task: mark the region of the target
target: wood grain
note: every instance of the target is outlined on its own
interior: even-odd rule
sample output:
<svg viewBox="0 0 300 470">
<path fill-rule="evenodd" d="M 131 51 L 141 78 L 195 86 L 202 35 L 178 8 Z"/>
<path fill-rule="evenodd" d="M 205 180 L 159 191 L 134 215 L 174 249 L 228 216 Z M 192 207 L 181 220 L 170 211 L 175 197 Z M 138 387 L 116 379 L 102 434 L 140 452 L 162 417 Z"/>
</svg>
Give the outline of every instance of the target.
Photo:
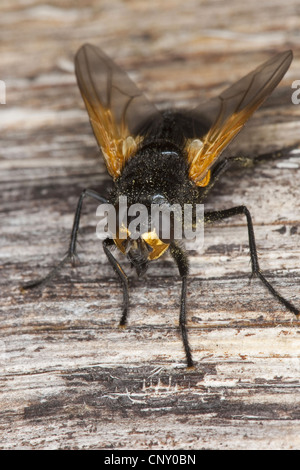
<svg viewBox="0 0 300 470">
<path fill-rule="evenodd" d="M 83 188 L 90 187 L 105 195 L 110 182 L 97 149 L 75 81 L 72 59 L 79 46 L 88 41 L 98 45 L 126 69 L 152 100 L 163 108 L 171 105 L 192 106 L 200 100 L 214 95 L 278 51 L 292 48 L 295 60 L 279 88 L 255 116 L 240 139 L 245 153 L 258 156 L 259 163 L 247 168 L 234 167 L 211 193 L 206 209 L 221 209 L 245 203 L 252 214 L 262 270 L 284 296 L 300 307 L 299 284 L 300 231 L 299 174 L 300 107 L 291 103 L 291 82 L 300 78 L 299 11 L 298 1 L 231 2 L 132 1 L 48 2 L 47 7 L 34 0 L 27 5 L 16 0 L 1 3 L 1 78 L 6 84 L 6 104 L 0 107 L 1 139 L 0 164 L 1 185 L 0 240 L 1 273 L 0 406 L 0 445 L 2 449 L 295 449 L 300 447 L 300 324 L 271 297 L 256 278 L 249 282 L 250 268 L 246 224 L 242 216 L 206 228 L 203 252 L 190 252 L 191 272 L 188 289 L 188 325 L 196 368 L 187 371 L 178 326 L 180 279 L 169 256 L 152 264 L 146 277 L 137 280 L 126 261 L 119 257 L 130 276 L 131 310 L 127 329 L 118 329 L 122 298 L 119 284 L 107 262 L 95 234 L 96 204 L 86 202 L 80 233 L 79 264 L 76 268 L 66 266 L 45 289 L 21 294 L 20 284 L 45 274 L 63 256 L 68 243 L 76 202 Z"/>
</svg>

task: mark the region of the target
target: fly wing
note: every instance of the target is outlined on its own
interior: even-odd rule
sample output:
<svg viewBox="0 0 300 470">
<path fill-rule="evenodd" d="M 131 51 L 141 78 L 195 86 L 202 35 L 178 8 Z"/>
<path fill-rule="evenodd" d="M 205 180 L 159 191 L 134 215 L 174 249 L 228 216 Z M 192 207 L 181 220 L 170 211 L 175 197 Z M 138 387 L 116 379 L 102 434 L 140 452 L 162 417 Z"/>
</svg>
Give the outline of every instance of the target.
<svg viewBox="0 0 300 470">
<path fill-rule="evenodd" d="M 188 139 L 185 148 L 188 156 L 189 166 L 189 177 L 197 186 L 206 186 L 210 180 L 210 169 L 220 156 L 222 152 L 243 127 L 246 122 L 270 94 L 281 80 L 288 69 L 292 60 L 292 51 L 285 51 L 273 57 L 228 88 L 219 96 L 198 107 L 191 111 L 191 122 L 193 129 L 193 133 L 196 138 Z M 203 136 L 203 129 L 206 125 L 208 130 Z"/>
<path fill-rule="evenodd" d="M 126 162 L 135 152 L 143 137 L 137 129 L 143 129 L 144 133 L 152 121 L 160 117 L 160 112 L 144 96 L 124 71 L 117 66 L 101 49 L 87 43 L 79 49 L 75 58 L 75 69 L 78 85 L 88 113 L 95 136 L 104 156 L 108 172 L 116 180 L 121 174 Z"/>
</svg>

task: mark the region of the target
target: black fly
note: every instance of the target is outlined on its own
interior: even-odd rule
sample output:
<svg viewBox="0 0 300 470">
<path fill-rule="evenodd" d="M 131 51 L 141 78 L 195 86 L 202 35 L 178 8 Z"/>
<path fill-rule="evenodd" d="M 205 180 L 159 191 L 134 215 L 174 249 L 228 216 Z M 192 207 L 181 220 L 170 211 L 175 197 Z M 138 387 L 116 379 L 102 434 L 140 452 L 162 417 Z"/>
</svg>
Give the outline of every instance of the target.
<svg viewBox="0 0 300 470">
<path fill-rule="evenodd" d="M 87 195 L 101 203 L 109 203 L 119 212 L 119 196 L 126 196 L 128 205 L 140 203 L 149 209 L 152 204 L 178 205 L 183 209 L 186 203 L 196 206 L 203 203 L 208 192 L 232 160 L 225 149 L 242 128 L 245 123 L 279 83 L 292 62 L 292 51 L 282 52 L 270 59 L 227 89 L 219 96 L 189 111 L 173 111 L 161 112 L 145 98 L 128 76 L 108 57 L 98 48 L 87 44 L 80 48 L 75 59 L 76 75 L 81 94 L 86 106 L 96 139 L 102 151 L 108 171 L 114 182 L 114 188 L 107 199 L 92 190 L 83 190 L 78 202 L 68 252 L 59 264 L 44 278 L 27 284 L 23 287 L 27 289 L 43 284 L 54 276 L 59 267 L 75 258 L 77 237 L 83 200 Z M 126 274 L 110 250 L 115 245 L 130 261 L 139 276 L 145 272 L 150 262 L 157 259 L 168 250 L 177 265 L 182 281 L 179 323 L 188 367 L 194 366 L 186 328 L 186 299 L 189 264 L 187 254 L 182 244 L 173 234 L 164 239 L 159 230 L 155 232 L 147 226 L 138 238 L 133 238 L 126 224 L 122 228 L 122 237 L 118 229 L 113 237 L 103 240 L 103 249 L 122 286 L 123 292 L 123 309 L 120 324 L 126 325 L 129 307 L 128 282 Z M 295 315 L 299 315 L 299 310 L 275 290 L 262 273 L 259 266 L 251 216 L 245 205 L 228 209 L 204 213 L 204 222 L 212 222 L 242 214 L 247 218 L 252 274 L 258 277 L 273 296 Z"/>
</svg>

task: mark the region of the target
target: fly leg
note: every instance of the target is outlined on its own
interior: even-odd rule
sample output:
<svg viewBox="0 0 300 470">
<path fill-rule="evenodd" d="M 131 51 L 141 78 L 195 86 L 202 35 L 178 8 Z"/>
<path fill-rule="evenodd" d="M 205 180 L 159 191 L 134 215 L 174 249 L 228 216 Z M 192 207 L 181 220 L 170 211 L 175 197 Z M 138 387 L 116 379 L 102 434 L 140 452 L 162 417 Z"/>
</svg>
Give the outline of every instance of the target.
<svg viewBox="0 0 300 470">
<path fill-rule="evenodd" d="M 110 251 L 109 247 L 115 244 L 114 243 L 113 239 L 108 238 L 103 241 L 103 248 L 108 260 L 113 268 L 119 279 L 122 285 L 123 291 L 123 309 L 122 316 L 120 322 L 120 326 L 125 326 L 127 319 L 129 304 L 128 281 L 128 279 L 120 264 L 117 261 Z"/>
<path fill-rule="evenodd" d="M 242 214 L 246 216 L 248 229 L 248 236 L 249 240 L 250 254 L 252 269 L 252 275 L 257 276 L 276 299 L 282 304 L 290 311 L 296 315 L 299 315 L 300 311 L 290 302 L 277 292 L 273 286 L 269 282 L 262 273 L 260 269 L 258 259 L 254 233 L 252 219 L 249 210 L 244 206 L 237 206 L 226 210 L 216 211 L 210 211 L 205 213 L 204 218 L 204 222 L 213 222 L 234 216 Z"/>
<path fill-rule="evenodd" d="M 85 189 L 81 194 L 80 198 L 79 198 L 75 214 L 69 247 L 67 252 L 63 259 L 44 277 L 27 283 L 23 287 L 22 285 L 22 290 L 25 290 L 33 288 L 44 285 L 52 279 L 56 275 L 57 271 L 63 267 L 66 262 L 71 261 L 74 265 L 76 257 L 76 245 L 80 219 L 83 201 L 86 196 L 88 196 L 96 200 L 101 203 L 107 203 L 108 201 L 93 190 Z"/>
<path fill-rule="evenodd" d="M 182 280 L 182 284 L 180 306 L 179 324 L 181 332 L 182 339 L 185 351 L 187 363 L 187 367 L 193 367 L 194 363 L 193 362 L 192 355 L 188 340 L 188 336 L 186 326 L 186 302 L 187 282 L 187 278 L 189 271 L 189 265 L 187 256 L 184 250 L 173 241 L 170 245 L 170 253 L 174 260 L 179 270 L 180 275 Z"/>
</svg>

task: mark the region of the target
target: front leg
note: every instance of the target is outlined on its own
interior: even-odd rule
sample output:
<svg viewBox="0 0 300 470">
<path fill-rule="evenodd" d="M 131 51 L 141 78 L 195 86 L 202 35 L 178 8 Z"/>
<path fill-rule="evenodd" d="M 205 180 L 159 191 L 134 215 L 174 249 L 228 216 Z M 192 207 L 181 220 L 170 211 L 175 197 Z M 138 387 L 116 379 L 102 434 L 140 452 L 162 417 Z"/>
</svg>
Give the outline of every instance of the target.
<svg viewBox="0 0 300 470">
<path fill-rule="evenodd" d="M 44 277 L 40 279 L 29 282 L 22 286 L 22 290 L 25 290 L 33 288 L 44 285 L 52 279 L 55 275 L 59 269 L 61 269 L 66 262 L 70 261 L 74 264 L 76 256 L 76 245 L 80 219 L 83 201 L 86 196 L 88 196 L 96 200 L 101 203 L 107 203 L 108 201 L 97 193 L 96 191 L 85 189 L 81 194 L 77 204 L 76 212 L 75 213 L 70 242 L 68 250 L 66 254 L 62 260 Z"/>
<path fill-rule="evenodd" d="M 189 271 L 189 265 L 187 256 L 185 252 L 175 241 L 170 244 L 170 253 L 177 265 L 182 280 L 182 284 L 180 306 L 179 324 L 186 356 L 187 364 L 188 367 L 193 367 L 194 363 L 193 362 L 192 355 L 188 340 L 188 336 L 186 326 L 186 302 L 187 282 L 187 278 Z"/>
<path fill-rule="evenodd" d="M 128 312 L 129 306 L 128 280 L 128 279 L 121 266 L 112 254 L 109 248 L 114 245 L 114 240 L 108 238 L 103 241 L 103 248 L 108 260 L 113 268 L 115 272 L 118 276 L 123 288 L 123 309 L 122 316 L 120 322 L 120 327 L 125 326 L 127 319 Z"/>
</svg>

